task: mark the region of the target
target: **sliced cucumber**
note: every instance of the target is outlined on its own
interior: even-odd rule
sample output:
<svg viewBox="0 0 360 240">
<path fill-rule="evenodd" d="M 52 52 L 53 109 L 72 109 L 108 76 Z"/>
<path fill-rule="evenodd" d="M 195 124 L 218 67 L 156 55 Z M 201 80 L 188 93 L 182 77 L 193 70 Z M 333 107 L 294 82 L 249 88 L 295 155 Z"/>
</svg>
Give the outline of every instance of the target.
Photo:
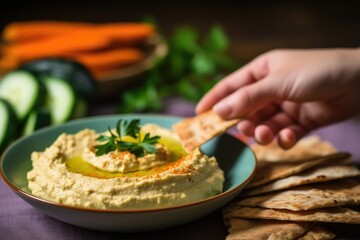
<svg viewBox="0 0 360 240">
<path fill-rule="evenodd" d="M 27 120 L 23 129 L 23 135 L 29 135 L 33 133 L 35 131 L 43 127 L 48 126 L 51 124 L 51 115 L 49 111 L 44 109 L 45 110 L 32 111 L 27 119 Z"/>
<path fill-rule="evenodd" d="M 44 95 L 42 92 L 41 84 L 35 76 L 31 72 L 23 70 L 18 70 L 9 73 L 4 76 L 0 81 L 0 96 L 8 101 L 12 105 L 15 110 L 17 116 L 20 121 L 24 121 L 24 120 L 29 114 L 39 103 Z"/>
<path fill-rule="evenodd" d="M 8 101 L 4 99 L 0 99 L 0 153 L 3 152 L 6 147 L 11 141 L 15 139 L 17 133 L 18 123 L 17 117 L 15 111 Z"/>
<path fill-rule="evenodd" d="M 46 107 L 50 112 L 52 120 L 52 124 L 61 124 L 71 119 L 76 103 L 76 95 L 73 89 L 69 83 L 61 79 L 56 78 L 52 77 L 43 77 L 43 81 L 47 90 L 47 94 Z"/>
<path fill-rule="evenodd" d="M 97 82 L 92 76 L 88 69 L 81 64 L 77 62 L 72 61 L 58 58 L 47 58 L 43 59 L 32 61 L 25 64 L 20 68 L 32 71 L 39 75 L 44 76 L 48 76 L 57 78 L 62 79 L 70 83 L 74 89 L 77 94 L 84 98 L 88 100 L 95 99 L 97 92 Z"/>
<path fill-rule="evenodd" d="M 73 119 L 81 118 L 85 116 L 87 116 L 86 115 L 88 111 L 88 106 L 87 102 L 84 98 L 78 97 L 76 103 L 72 116 Z"/>
</svg>

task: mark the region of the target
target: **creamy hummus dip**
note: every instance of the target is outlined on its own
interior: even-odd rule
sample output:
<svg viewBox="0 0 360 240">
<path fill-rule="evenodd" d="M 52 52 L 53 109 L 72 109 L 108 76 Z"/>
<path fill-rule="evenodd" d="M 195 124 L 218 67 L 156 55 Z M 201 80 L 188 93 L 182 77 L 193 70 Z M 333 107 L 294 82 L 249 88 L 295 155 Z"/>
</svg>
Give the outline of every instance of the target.
<svg viewBox="0 0 360 240">
<path fill-rule="evenodd" d="M 116 150 L 100 156 L 96 156 L 94 146 L 98 145 L 97 139 L 99 134 L 92 130 L 86 129 L 74 134 L 61 134 L 52 145 L 41 152 L 33 152 L 31 156 L 33 168 L 27 175 L 29 187 L 33 195 L 48 200 L 68 205 L 104 209 L 125 209 L 156 208 L 188 203 L 206 198 L 221 193 L 223 189 L 224 176 L 223 172 L 219 167 L 215 158 L 206 156 L 198 149 L 189 153 L 185 152 L 176 134 L 171 131 L 152 124 L 148 124 L 141 127 L 141 132 L 162 136 L 156 146 L 157 152 L 138 157 L 127 151 L 123 152 Z"/>
</svg>

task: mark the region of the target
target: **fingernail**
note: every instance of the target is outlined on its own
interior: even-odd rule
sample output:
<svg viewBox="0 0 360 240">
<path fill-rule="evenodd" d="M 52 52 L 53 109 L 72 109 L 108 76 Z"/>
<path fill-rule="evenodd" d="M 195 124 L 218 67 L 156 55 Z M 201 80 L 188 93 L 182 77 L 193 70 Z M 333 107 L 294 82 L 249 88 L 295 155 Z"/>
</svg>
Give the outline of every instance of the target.
<svg viewBox="0 0 360 240">
<path fill-rule="evenodd" d="M 226 118 L 227 117 L 229 116 L 232 110 L 231 111 L 231 106 L 226 102 L 222 102 L 220 103 L 219 103 L 213 106 L 213 111 L 215 112 L 222 117 Z"/>
</svg>

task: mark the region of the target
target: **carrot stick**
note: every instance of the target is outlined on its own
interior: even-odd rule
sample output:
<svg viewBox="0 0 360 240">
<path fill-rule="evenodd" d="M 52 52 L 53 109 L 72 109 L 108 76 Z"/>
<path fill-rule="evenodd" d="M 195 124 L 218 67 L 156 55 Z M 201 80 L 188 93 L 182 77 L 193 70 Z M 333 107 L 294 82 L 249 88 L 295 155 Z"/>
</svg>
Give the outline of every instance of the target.
<svg viewBox="0 0 360 240">
<path fill-rule="evenodd" d="M 8 26 L 5 30 L 4 36 L 11 42 L 2 46 L 1 51 L 0 68 L 4 71 L 14 69 L 22 64 L 32 60 L 49 57 L 56 57 L 73 58 L 93 69 L 101 70 L 115 68 L 134 63 L 141 60 L 143 56 L 142 52 L 133 46 L 154 34 L 154 28 L 150 25 L 142 23 L 117 23 L 95 24 L 76 23 L 49 21 L 35 21 L 30 22 L 18 22 Z M 114 47 L 122 46 L 122 50 Z M 12 35 L 11 31 L 18 33 Z"/>
<path fill-rule="evenodd" d="M 19 66 L 19 62 L 15 59 L 1 58 L 0 59 L 0 73 L 5 73 L 18 67 Z"/>
<path fill-rule="evenodd" d="M 125 66 L 138 62 L 144 58 L 144 54 L 139 50 L 135 48 L 121 48 L 119 49 L 113 49 L 105 51 L 92 52 L 72 53 L 63 52 L 51 57 L 56 57 L 68 59 L 78 61 L 84 65 L 92 71 L 102 71 L 106 70 L 119 68 Z M 21 61 L 17 59 L 10 56 L 7 56 L 0 59 L 0 69 L 3 71 L 8 71 L 16 68 L 28 61 Z"/>
<path fill-rule="evenodd" d="M 116 43 L 137 43 L 142 41 L 148 38 L 154 34 L 154 29 L 152 25 L 141 23 L 109 23 L 103 24 L 97 29 L 97 34 L 103 35 L 112 39 Z"/>
<path fill-rule="evenodd" d="M 7 25 L 4 29 L 2 33 L 2 39 L 6 42 L 10 43 L 27 41 L 34 40 L 38 40 L 43 38 L 50 37 L 66 33 L 73 31 L 77 31 L 87 29 L 92 29 L 96 26 L 95 24 L 74 22 L 52 21 L 30 21 L 26 22 L 14 22 Z"/>
<path fill-rule="evenodd" d="M 139 50 L 134 48 L 122 48 L 120 49 L 90 53 L 79 53 L 70 55 L 73 59 L 83 64 L 90 69 L 94 71 L 104 69 L 112 69 L 117 68 L 136 63 L 143 59 L 144 57 L 143 53 Z"/>
<path fill-rule="evenodd" d="M 4 56 L 10 59 L 16 59 L 20 63 L 35 59 L 46 57 L 54 57 L 61 56 L 66 53 L 86 51 L 101 49 L 107 47 L 111 44 L 111 40 L 105 37 L 101 36 L 96 36 L 96 38 L 92 32 L 75 32 L 77 33 L 68 34 L 64 35 L 41 40 L 22 43 L 13 44 L 6 46 L 4 46 L 3 51 Z"/>
<path fill-rule="evenodd" d="M 114 23 L 96 24 L 72 22 L 52 21 L 32 21 L 28 22 L 15 22 L 7 25 L 3 31 L 2 37 L 5 42 L 12 43 L 16 43 L 33 40 L 40 40 L 45 38 L 52 37 L 75 32 L 79 33 L 83 31 L 83 34 L 90 34 L 90 32 L 95 35 L 102 35 L 110 38 L 114 41 L 122 43 L 136 43 L 145 39 L 152 35 L 154 33 L 154 29 L 151 25 L 143 23 Z"/>
</svg>

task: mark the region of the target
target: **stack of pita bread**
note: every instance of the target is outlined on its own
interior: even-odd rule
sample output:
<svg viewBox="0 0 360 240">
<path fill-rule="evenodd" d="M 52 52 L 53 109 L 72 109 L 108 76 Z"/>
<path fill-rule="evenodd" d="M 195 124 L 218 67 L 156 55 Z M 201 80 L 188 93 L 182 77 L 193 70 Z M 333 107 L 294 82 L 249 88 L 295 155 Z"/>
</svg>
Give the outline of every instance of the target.
<svg viewBox="0 0 360 240">
<path fill-rule="evenodd" d="M 241 239 L 333 239 L 336 235 L 320 226 L 322 222 L 354 224 L 360 224 L 360 213 L 350 208 L 356 205 L 360 205 L 360 185 L 357 179 L 360 175 L 360 171 L 352 162 L 350 153 L 340 151 L 326 141 L 322 141 L 319 137 L 306 137 L 289 150 L 283 150 L 274 142 L 268 146 L 253 145 L 252 148 L 257 158 L 257 169 L 254 177 L 239 196 L 224 209 L 224 220 L 229 229 L 228 240 Z M 210 110 L 194 117 L 185 119 L 173 125 L 174 131 L 179 137 L 187 151 L 191 151 L 212 138 L 224 132 L 237 123 L 240 119 L 228 120 L 223 120 L 214 112 Z"/>
<path fill-rule="evenodd" d="M 253 145 L 252 148 L 257 158 L 257 169 L 254 177 L 242 193 L 224 209 L 224 220 L 229 229 L 228 240 L 239 239 L 334 239 L 336 235 L 320 226 L 322 222 L 344 223 L 351 224 L 360 224 L 360 213 L 350 208 L 356 205 L 360 205 L 360 184 L 357 179 L 360 175 L 359 169 L 352 163 L 350 153 L 341 152 L 329 143 L 321 140 L 319 137 L 313 136 L 302 139 L 294 148 L 286 151 L 281 149 L 275 142 L 267 146 Z"/>
</svg>

